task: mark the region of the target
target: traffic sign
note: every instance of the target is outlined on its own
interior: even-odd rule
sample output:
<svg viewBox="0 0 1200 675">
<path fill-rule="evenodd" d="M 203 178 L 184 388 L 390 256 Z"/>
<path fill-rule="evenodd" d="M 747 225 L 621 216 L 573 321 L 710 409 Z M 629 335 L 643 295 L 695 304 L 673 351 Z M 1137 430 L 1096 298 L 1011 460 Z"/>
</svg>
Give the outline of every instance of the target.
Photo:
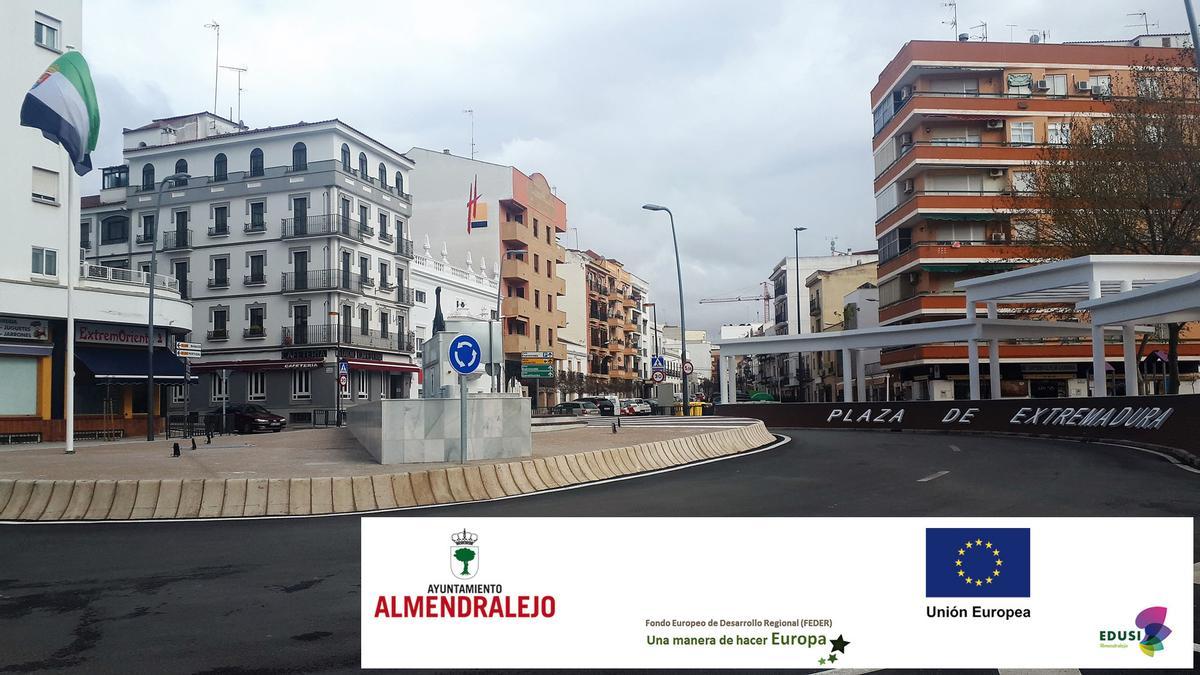
<svg viewBox="0 0 1200 675">
<path fill-rule="evenodd" d="M 522 360 L 524 361 L 530 359 L 553 359 L 554 355 L 552 351 L 533 351 L 529 352 L 522 352 Z"/>
<path fill-rule="evenodd" d="M 481 349 L 475 338 L 464 334 L 453 339 L 449 351 L 449 360 L 452 368 L 457 372 L 463 375 L 473 373 L 481 364 Z"/>
<path fill-rule="evenodd" d="M 692 374 L 694 368 L 692 362 L 687 361 L 682 364 L 682 372 L 688 375 Z"/>
<path fill-rule="evenodd" d="M 554 368 L 553 364 L 543 365 L 534 365 L 522 364 L 521 369 L 521 377 L 529 379 L 550 379 L 554 377 Z"/>
<path fill-rule="evenodd" d="M 199 349 L 185 349 L 177 347 L 176 355 L 181 358 L 200 358 L 203 352 Z"/>
<path fill-rule="evenodd" d="M 656 383 L 662 383 L 665 379 L 665 372 L 661 370 L 655 370 L 652 375 L 652 380 Z"/>
<path fill-rule="evenodd" d="M 339 376 L 347 376 L 349 371 L 348 364 L 344 361 L 339 361 Z"/>
<path fill-rule="evenodd" d="M 656 371 L 660 371 L 665 370 L 665 357 L 660 355 L 652 355 L 652 370 Z"/>
<path fill-rule="evenodd" d="M 347 385 L 348 381 L 348 375 L 345 373 L 341 373 L 338 378 L 339 384 L 343 387 Z"/>
<path fill-rule="evenodd" d="M 185 342 L 181 341 L 176 341 L 175 345 L 177 349 L 182 350 L 202 350 L 202 344 L 200 343 Z"/>
</svg>

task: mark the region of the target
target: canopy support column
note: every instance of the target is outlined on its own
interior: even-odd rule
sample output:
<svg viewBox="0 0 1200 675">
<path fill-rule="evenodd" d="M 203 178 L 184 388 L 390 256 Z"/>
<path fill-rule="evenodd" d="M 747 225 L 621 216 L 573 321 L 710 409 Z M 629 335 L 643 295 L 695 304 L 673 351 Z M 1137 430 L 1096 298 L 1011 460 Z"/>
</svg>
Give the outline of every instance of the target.
<svg viewBox="0 0 1200 675">
<path fill-rule="evenodd" d="M 981 396 L 978 345 L 973 337 L 967 340 L 968 362 L 969 394 L 970 400 L 979 400 Z M 976 309 L 974 300 L 968 295 L 966 303 L 966 318 L 974 322 L 976 318 Z"/>
<path fill-rule="evenodd" d="M 866 389 L 866 380 L 865 367 L 864 350 L 855 350 L 855 359 L 856 365 L 855 369 L 856 389 L 856 397 L 858 401 L 862 402 L 867 400 Z"/>
<path fill-rule="evenodd" d="M 993 339 L 988 341 L 990 397 L 993 401 L 1001 398 L 1001 378 L 999 348 L 999 339 Z M 998 318 L 998 309 L 996 301 L 987 303 L 987 315 L 989 319 L 994 319 Z"/>
<path fill-rule="evenodd" d="M 1093 397 L 1107 397 L 1107 382 L 1106 365 L 1104 355 L 1104 331 L 1103 326 L 1093 326 L 1091 330 L 1092 348 L 1093 384 Z"/>
<path fill-rule="evenodd" d="M 728 404 L 732 403 L 730 392 L 735 391 L 734 370 L 732 366 L 733 357 L 727 356 L 720 356 L 720 362 L 721 404 Z"/>
<path fill-rule="evenodd" d="M 854 401 L 853 392 L 851 384 L 852 380 L 852 364 L 851 351 L 847 348 L 842 348 L 842 367 L 843 375 L 842 379 L 843 391 L 843 401 L 849 403 Z"/>
<path fill-rule="evenodd" d="M 1125 396 L 1139 396 L 1138 375 L 1138 358 L 1135 340 L 1135 325 L 1130 323 L 1122 325 L 1122 344 L 1124 364 L 1125 390 Z"/>
</svg>

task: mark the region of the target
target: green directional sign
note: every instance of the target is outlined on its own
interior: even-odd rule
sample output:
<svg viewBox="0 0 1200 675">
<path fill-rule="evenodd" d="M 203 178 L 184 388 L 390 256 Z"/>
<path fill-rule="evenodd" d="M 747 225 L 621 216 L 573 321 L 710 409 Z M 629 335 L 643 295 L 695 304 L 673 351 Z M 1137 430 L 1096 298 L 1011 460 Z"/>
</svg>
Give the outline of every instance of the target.
<svg viewBox="0 0 1200 675">
<path fill-rule="evenodd" d="M 523 364 L 521 367 L 521 378 L 535 378 L 548 379 L 554 377 L 554 368 L 553 364 Z"/>
</svg>

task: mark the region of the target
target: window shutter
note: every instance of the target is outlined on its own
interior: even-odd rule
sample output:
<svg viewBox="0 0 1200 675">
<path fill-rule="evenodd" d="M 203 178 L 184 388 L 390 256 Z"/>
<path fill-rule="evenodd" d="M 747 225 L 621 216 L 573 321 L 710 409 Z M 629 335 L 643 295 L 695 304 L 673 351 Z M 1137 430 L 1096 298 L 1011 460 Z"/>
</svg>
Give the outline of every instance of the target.
<svg viewBox="0 0 1200 675">
<path fill-rule="evenodd" d="M 38 197 L 57 202 L 59 195 L 59 173 L 36 167 L 32 168 L 32 194 Z"/>
</svg>

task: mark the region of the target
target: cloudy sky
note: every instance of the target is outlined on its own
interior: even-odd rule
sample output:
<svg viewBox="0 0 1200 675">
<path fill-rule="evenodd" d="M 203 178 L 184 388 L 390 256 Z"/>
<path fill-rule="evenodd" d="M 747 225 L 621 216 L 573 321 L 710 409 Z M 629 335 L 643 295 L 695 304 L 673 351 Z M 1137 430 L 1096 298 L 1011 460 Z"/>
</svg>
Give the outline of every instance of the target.
<svg viewBox="0 0 1200 675">
<path fill-rule="evenodd" d="M 213 19 L 221 25 L 221 63 L 244 66 L 242 117 L 252 127 L 338 117 L 402 151 L 414 145 L 469 154 L 469 120 L 462 110 L 474 108 L 477 157 L 544 174 L 567 204 L 571 229 L 563 241 L 618 259 L 650 282 L 660 301 L 659 321 L 676 321 L 674 263 L 666 217 L 639 209 L 647 200 L 669 205 L 676 214 L 690 327 L 714 330 L 722 323 L 758 321 L 762 302 L 696 304 L 699 298 L 755 294 L 776 263 L 793 251 L 792 226 L 803 225 L 801 255 L 826 254 L 834 237 L 838 250 L 874 248 L 869 91 L 889 59 L 910 39 L 952 39 L 951 10 L 939 0 L 774 1 L 704 2 L 697 0 L 486 2 L 247 1 L 194 3 L 86 0 L 84 49 L 96 78 L 104 118 L 96 166 L 120 164 L 120 131 L 156 118 L 212 108 L 215 33 L 203 25 Z M 1032 29 L 1048 31 L 1050 42 L 1122 38 L 1143 32 L 1133 12 L 1148 11 L 1152 32 L 1185 32 L 1185 11 L 1178 0 L 1007 1 L 959 0 L 959 32 L 986 21 L 990 40 L 1026 40 Z M 228 115 L 237 98 L 234 74 L 221 72 L 218 112 Z"/>
</svg>

